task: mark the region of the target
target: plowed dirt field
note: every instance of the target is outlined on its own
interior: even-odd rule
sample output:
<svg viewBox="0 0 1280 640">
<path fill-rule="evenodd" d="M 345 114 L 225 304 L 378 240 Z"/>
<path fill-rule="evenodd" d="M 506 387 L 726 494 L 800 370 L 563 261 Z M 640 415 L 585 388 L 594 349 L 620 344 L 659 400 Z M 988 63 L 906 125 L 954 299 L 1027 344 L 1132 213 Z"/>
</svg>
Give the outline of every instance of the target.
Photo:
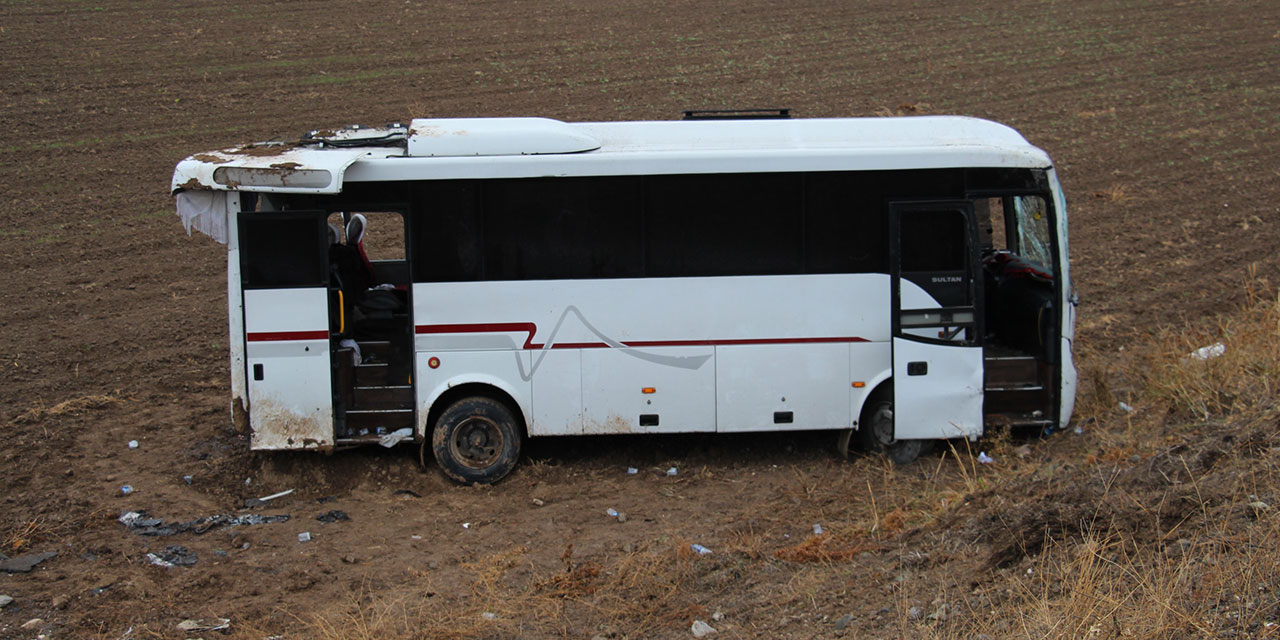
<svg viewBox="0 0 1280 640">
<path fill-rule="evenodd" d="M 1099 448 L 1096 434 L 1125 429 L 1124 417 L 1098 409 L 1085 432 L 1028 441 L 1030 455 L 1018 458 L 1007 436 L 977 446 L 1002 453 L 1000 477 L 937 453 L 898 469 L 876 458 L 836 459 L 826 435 L 534 440 L 514 474 L 493 488 L 455 487 L 410 447 L 319 455 L 251 453 L 229 422 L 224 248 L 205 237 L 184 235 L 167 188 L 174 163 L 191 153 L 357 122 L 375 125 L 415 117 L 543 116 L 572 121 L 676 118 L 683 108 L 790 106 L 802 117 L 942 113 L 987 117 L 1013 126 L 1055 159 L 1070 202 L 1072 272 L 1081 294 L 1082 413 L 1111 405 L 1130 383 L 1112 367 L 1162 327 L 1230 310 L 1245 301 L 1249 271 L 1278 282 L 1280 226 L 1280 12 L 1272 1 L 1208 2 L 985 0 L 963 3 L 810 0 L 722 3 L 461 1 L 100 2 L 0 2 L 0 539 L 6 556 L 57 552 L 29 573 L 0 574 L 0 592 L 15 599 L 0 611 L 0 638 L 220 638 L 220 631 L 179 631 L 182 619 L 231 618 L 230 638 L 459 637 L 682 638 L 702 619 L 726 637 L 906 637 L 969 628 L 1008 595 L 1006 577 L 1032 570 L 1042 547 L 1080 534 L 1093 504 L 1117 482 L 1141 504 L 1157 492 L 1138 471 L 1107 473 L 1081 463 Z M 131 509 L 174 523 L 219 514 L 290 515 L 289 521 L 145 537 L 116 521 Z M 1155 545 L 1145 511 L 1116 503 L 1109 527 Z M 177 544 L 197 556 L 192 566 L 156 567 L 146 557 Z M 288 489 L 295 493 L 247 512 L 242 501 Z M 1161 512 L 1156 525 L 1201 515 L 1193 510 Z M 336 508 L 351 519 L 324 524 L 315 517 Z M 692 542 L 713 549 L 708 557 L 689 552 Z M 604 515 L 608 507 L 628 514 L 624 523 Z"/>
</svg>

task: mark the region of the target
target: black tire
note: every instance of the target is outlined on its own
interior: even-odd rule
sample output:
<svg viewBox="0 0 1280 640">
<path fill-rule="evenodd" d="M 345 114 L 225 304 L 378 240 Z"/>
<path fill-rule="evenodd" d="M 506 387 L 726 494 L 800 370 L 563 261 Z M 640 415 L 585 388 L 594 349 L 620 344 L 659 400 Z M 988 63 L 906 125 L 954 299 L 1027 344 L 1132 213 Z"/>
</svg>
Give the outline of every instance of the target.
<svg viewBox="0 0 1280 640">
<path fill-rule="evenodd" d="M 905 465 L 915 460 L 924 451 L 926 440 L 899 440 L 894 438 L 894 408 L 892 400 L 882 397 L 869 399 L 863 410 L 859 424 L 858 437 L 864 450 L 873 454 L 883 454 L 896 464 Z"/>
<path fill-rule="evenodd" d="M 476 396 L 457 400 L 441 414 L 434 427 L 431 442 L 434 456 L 444 474 L 461 484 L 489 484 L 499 481 L 513 469 L 518 459 L 521 446 L 521 434 L 515 416 L 507 405 L 491 398 Z"/>
</svg>

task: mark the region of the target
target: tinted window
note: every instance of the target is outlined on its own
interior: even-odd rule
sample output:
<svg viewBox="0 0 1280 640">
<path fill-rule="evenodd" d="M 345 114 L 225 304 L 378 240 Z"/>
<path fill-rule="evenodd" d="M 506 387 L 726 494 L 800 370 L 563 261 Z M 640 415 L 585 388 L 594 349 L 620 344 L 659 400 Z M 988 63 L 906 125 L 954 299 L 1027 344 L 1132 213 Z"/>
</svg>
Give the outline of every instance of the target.
<svg viewBox="0 0 1280 640">
<path fill-rule="evenodd" d="M 322 213 L 258 213 L 240 215 L 238 223 L 242 282 L 246 288 L 287 288 L 327 286 L 327 264 L 328 232 Z"/>
<path fill-rule="evenodd" d="M 644 275 L 639 192 L 639 178 L 605 177 L 490 181 L 484 187 L 484 275 L 489 280 L 640 277 Z"/>
<path fill-rule="evenodd" d="M 926 211 L 907 212 L 902 216 L 900 226 L 901 268 L 903 272 L 951 271 L 962 271 L 966 269 L 966 221 L 963 213 L 956 211 Z"/>
<path fill-rule="evenodd" d="M 413 278 L 419 282 L 447 282 L 483 280 L 483 257 L 481 249 L 484 239 L 479 206 L 482 181 L 440 181 L 421 183 L 413 198 L 414 215 L 410 216 L 409 227 L 413 252 Z"/>
<path fill-rule="evenodd" d="M 846 173 L 811 173 L 806 178 L 804 197 L 805 209 L 805 271 L 809 273 L 850 273 L 887 271 L 887 239 L 883 197 L 875 187 L 883 181 L 872 179 L 868 173 Z"/>
<path fill-rule="evenodd" d="M 728 174 L 724 175 L 651 176 L 646 180 L 645 199 L 646 266 L 649 277 L 790 274 L 803 272 L 802 174 Z"/>
<path fill-rule="evenodd" d="M 964 175 L 958 170 L 552 178 L 423 182 L 414 184 L 410 225 L 416 282 L 499 280 L 888 272 L 887 200 L 910 198 L 961 197 Z M 921 247 L 918 259 L 945 259 L 949 254 L 933 255 L 934 248 Z"/>
</svg>

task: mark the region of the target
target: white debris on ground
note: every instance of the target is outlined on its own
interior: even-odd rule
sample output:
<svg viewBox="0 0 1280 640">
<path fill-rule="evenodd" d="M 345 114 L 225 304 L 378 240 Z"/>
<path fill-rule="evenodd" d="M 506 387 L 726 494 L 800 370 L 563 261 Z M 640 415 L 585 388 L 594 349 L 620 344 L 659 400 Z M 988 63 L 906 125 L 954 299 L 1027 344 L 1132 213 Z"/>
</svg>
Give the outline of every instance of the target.
<svg viewBox="0 0 1280 640">
<path fill-rule="evenodd" d="M 1189 354 L 1190 358 L 1203 361 L 1219 357 L 1225 354 L 1227 348 L 1223 343 L 1219 342 L 1214 344 L 1199 348 Z"/>
</svg>

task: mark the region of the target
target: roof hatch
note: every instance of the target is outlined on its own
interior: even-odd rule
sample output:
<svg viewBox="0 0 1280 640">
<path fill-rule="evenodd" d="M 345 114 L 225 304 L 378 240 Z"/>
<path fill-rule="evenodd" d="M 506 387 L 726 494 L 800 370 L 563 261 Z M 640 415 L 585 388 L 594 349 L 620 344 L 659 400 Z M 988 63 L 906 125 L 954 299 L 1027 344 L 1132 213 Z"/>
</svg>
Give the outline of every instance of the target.
<svg viewBox="0 0 1280 640">
<path fill-rule="evenodd" d="M 553 118 L 514 118 L 420 119 L 413 119 L 409 131 L 407 155 L 419 157 L 502 156 L 578 153 L 598 149 L 601 145 L 599 141 L 571 125 Z"/>
</svg>

